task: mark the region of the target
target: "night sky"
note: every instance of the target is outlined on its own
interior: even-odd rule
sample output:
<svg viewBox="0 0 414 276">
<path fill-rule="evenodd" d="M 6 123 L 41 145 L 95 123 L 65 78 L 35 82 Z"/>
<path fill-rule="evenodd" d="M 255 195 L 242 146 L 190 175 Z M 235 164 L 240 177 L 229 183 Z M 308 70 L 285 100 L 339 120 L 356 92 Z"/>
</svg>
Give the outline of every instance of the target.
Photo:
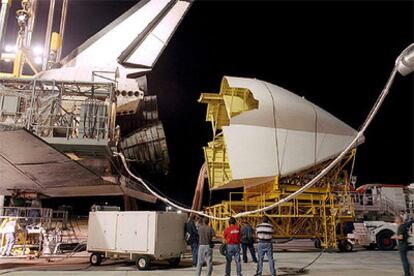
<svg viewBox="0 0 414 276">
<path fill-rule="evenodd" d="M 171 170 L 168 177 L 155 183 L 166 195 L 190 205 L 199 169 L 203 161 L 202 147 L 211 139 L 211 125 L 205 121 L 206 106 L 196 102 L 201 92 L 218 91 L 222 75 L 228 75 L 258 78 L 276 84 L 306 98 L 355 128 L 360 126 L 384 85 L 398 54 L 413 41 L 413 1 L 381 1 L 316 2 L 308 1 L 278 1 L 248 2 L 196 1 L 193 5 L 153 70 L 148 76 L 150 93 L 158 96 L 160 115 L 165 128 L 171 161 Z M 384 183 L 407 184 L 413 182 L 413 80 L 412 75 L 404 78 L 399 75 L 383 107 L 366 133 L 366 143 L 359 147 L 356 166 L 358 184 L 373 183 Z M 70 1 L 64 54 L 68 52 L 98 31 L 138 1 Z"/>
</svg>

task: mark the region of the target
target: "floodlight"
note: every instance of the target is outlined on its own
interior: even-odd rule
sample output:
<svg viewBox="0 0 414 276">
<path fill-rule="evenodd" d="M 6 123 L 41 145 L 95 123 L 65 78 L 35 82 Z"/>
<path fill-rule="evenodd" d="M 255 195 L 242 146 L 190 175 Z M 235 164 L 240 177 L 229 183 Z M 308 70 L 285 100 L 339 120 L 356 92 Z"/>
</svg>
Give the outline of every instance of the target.
<svg viewBox="0 0 414 276">
<path fill-rule="evenodd" d="M 11 44 L 5 46 L 5 51 L 8 52 L 17 52 L 17 46 L 15 45 L 9 45 Z"/>
<path fill-rule="evenodd" d="M 40 46 L 36 46 L 32 48 L 32 51 L 34 55 L 42 55 L 43 53 L 43 48 Z"/>
<path fill-rule="evenodd" d="M 405 76 L 414 71 L 414 43 L 413 43 L 406 48 L 405 48 L 397 59 L 396 62 L 397 69 L 400 74 L 404 76 Z"/>
<path fill-rule="evenodd" d="M 34 58 L 34 62 L 37 64 L 42 64 L 42 57 L 38 56 Z"/>
</svg>

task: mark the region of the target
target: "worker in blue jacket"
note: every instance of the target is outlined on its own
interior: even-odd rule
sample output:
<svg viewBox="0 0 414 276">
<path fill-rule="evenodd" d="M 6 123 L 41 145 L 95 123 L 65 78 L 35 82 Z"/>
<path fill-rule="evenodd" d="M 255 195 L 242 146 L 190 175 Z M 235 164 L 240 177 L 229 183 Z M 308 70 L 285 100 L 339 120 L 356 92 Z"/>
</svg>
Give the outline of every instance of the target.
<svg viewBox="0 0 414 276">
<path fill-rule="evenodd" d="M 398 226 L 397 233 L 392 237 L 397 240 L 399 250 L 404 272 L 404 276 L 412 276 L 411 271 L 410 264 L 407 256 L 409 244 L 408 246 L 408 231 L 411 226 L 413 221 L 412 218 L 410 218 L 404 221 L 403 217 L 399 215 L 395 216 L 395 222 Z"/>
</svg>

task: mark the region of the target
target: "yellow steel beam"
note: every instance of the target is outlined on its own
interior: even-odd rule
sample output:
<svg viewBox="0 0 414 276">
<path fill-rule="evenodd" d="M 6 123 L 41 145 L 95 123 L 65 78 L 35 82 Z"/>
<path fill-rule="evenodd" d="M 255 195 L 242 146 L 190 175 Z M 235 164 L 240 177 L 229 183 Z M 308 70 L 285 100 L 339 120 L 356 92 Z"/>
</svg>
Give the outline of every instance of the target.
<svg viewBox="0 0 414 276">
<path fill-rule="evenodd" d="M 13 70 L 12 75 L 17 78 L 21 76 L 22 74 L 22 70 L 24 61 L 24 57 L 23 52 L 24 51 L 20 50 L 16 53 L 13 65 Z"/>
<path fill-rule="evenodd" d="M 53 32 L 51 37 L 50 50 L 56 52 L 62 47 L 62 38 L 60 34 L 56 32 Z"/>
</svg>

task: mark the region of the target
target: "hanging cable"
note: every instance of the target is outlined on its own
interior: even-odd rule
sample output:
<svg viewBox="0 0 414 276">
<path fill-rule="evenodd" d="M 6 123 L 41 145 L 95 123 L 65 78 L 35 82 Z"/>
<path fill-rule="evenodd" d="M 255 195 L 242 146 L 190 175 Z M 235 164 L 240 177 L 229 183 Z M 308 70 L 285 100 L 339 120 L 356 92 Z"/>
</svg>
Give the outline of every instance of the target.
<svg viewBox="0 0 414 276">
<path fill-rule="evenodd" d="M 281 166 L 279 148 L 278 135 L 278 131 L 276 113 L 277 115 L 276 109 L 276 105 L 274 99 L 273 94 L 265 82 L 265 86 L 271 99 L 272 103 L 273 123 L 275 139 L 275 148 L 277 157 L 277 161 L 278 177 L 280 177 L 281 171 Z M 286 133 L 286 137 L 288 134 L 289 133 Z"/>
<path fill-rule="evenodd" d="M 254 210 L 242 212 L 233 216 L 237 218 L 257 213 L 265 212 L 289 201 L 301 194 L 314 185 L 341 161 L 345 157 L 347 153 L 357 145 L 359 140 L 361 139 L 365 131 L 372 121 L 380 108 L 387 95 L 397 73 L 397 66 L 402 58 L 401 54 L 397 59 L 396 63 L 387 81 L 385 86 L 361 127 L 360 127 L 358 132 L 354 138 L 342 152 L 326 167 L 322 171 L 306 184 L 295 192 L 280 200 L 268 206 Z M 152 194 L 160 200 L 183 212 L 192 213 L 207 217 L 211 219 L 220 220 L 228 220 L 230 217 L 218 217 L 207 214 L 203 212 L 186 208 L 174 203 L 167 198 L 161 196 L 155 192 L 146 184 L 142 178 L 136 176 L 129 170 L 128 165 L 124 156 L 122 153 L 114 153 L 121 158 L 123 164 L 128 174 L 139 182 Z"/>
<path fill-rule="evenodd" d="M 336 165 L 341 161 L 350 150 L 356 146 L 359 140 L 363 135 L 365 131 L 370 124 L 377 113 L 382 104 L 389 92 L 389 88 L 390 88 L 394 80 L 397 71 L 397 67 L 395 65 L 385 86 L 376 102 L 370 112 L 369 115 L 357 134 L 354 138 L 342 152 L 325 168 L 316 176 L 310 181 L 295 192 L 282 199 L 277 202 L 266 207 L 250 211 L 243 212 L 235 215 L 234 217 L 240 217 L 260 212 L 264 212 L 272 209 L 296 197 L 304 192 L 315 184 L 323 177 Z"/>
<path fill-rule="evenodd" d="M 121 153 L 115 153 L 115 155 L 118 155 L 121 159 L 126 171 L 127 171 L 130 176 L 142 184 L 150 193 L 163 202 L 177 209 L 187 213 L 192 213 L 212 219 L 219 220 L 227 220 L 230 218 L 221 218 L 209 215 L 201 211 L 198 211 L 187 208 L 185 208 L 173 202 L 166 197 L 163 197 L 158 194 L 149 187 L 143 179 L 133 174 L 130 170 L 123 154 Z"/>
<path fill-rule="evenodd" d="M 353 176 L 353 174 L 355 166 L 357 151 L 355 148 L 355 153 L 354 153 L 352 162 L 351 167 L 349 178 L 349 184 L 351 184 Z"/>
</svg>

